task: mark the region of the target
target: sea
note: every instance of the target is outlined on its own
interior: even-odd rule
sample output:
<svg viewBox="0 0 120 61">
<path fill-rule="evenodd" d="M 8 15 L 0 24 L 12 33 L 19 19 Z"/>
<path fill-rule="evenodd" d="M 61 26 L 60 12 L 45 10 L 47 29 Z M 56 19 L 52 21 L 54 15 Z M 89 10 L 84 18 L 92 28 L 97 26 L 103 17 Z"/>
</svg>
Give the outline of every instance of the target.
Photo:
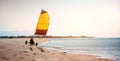
<svg viewBox="0 0 120 61">
<path fill-rule="evenodd" d="M 98 59 L 99 58 L 105 58 L 112 59 L 116 61 L 120 61 L 120 38 L 48 38 L 49 41 L 50 39 L 50 41 L 42 43 L 43 44 L 40 44 L 38 45 L 45 48 L 57 50 L 61 52 L 65 52 L 73 54 L 83 54 L 96 55 Z"/>
</svg>

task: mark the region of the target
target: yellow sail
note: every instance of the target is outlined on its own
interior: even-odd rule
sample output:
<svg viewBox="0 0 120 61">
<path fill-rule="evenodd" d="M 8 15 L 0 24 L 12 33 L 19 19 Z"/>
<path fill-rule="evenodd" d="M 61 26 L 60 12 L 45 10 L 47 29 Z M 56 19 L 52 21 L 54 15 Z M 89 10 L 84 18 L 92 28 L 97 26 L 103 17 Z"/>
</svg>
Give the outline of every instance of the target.
<svg viewBox="0 0 120 61">
<path fill-rule="evenodd" d="M 38 20 L 38 23 L 36 29 L 35 35 L 46 35 L 48 30 L 49 26 L 50 19 L 47 11 L 43 10 L 42 9 L 40 16 Z"/>
</svg>

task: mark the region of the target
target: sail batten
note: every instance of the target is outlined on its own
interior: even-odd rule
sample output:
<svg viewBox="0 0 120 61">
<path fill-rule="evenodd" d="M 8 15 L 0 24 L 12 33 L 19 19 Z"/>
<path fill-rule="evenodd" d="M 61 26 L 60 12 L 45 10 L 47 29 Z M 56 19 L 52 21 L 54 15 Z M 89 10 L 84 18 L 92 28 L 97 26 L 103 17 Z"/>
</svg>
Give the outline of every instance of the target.
<svg viewBox="0 0 120 61">
<path fill-rule="evenodd" d="M 50 19 L 47 11 L 43 10 L 42 10 L 40 14 L 40 16 L 38 20 L 38 23 L 36 28 L 35 35 L 46 35 L 48 30 L 49 26 Z"/>
</svg>

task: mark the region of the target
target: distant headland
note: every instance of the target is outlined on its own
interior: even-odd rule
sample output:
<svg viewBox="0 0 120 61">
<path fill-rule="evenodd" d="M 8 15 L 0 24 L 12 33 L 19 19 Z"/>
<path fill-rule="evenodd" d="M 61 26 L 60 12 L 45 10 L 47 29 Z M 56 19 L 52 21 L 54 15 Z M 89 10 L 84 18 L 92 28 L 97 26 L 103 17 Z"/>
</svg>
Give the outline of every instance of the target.
<svg viewBox="0 0 120 61">
<path fill-rule="evenodd" d="M 94 38 L 96 37 L 88 36 L 0 36 L 0 38 L 32 38 L 30 37 L 39 38 Z"/>
</svg>

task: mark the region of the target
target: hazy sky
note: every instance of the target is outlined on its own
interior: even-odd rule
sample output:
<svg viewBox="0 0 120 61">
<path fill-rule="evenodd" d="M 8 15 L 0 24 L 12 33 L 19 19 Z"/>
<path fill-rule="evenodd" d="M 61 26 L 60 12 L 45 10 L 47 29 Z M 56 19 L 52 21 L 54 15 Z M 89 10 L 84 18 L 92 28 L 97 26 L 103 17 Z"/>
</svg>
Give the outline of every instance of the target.
<svg viewBox="0 0 120 61">
<path fill-rule="evenodd" d="M 50 26 L 48 31 L 48 35 L 76 35 L 74 36 L 83 35 L 99 37 L 120 37 L 120 1 L 118 0 L 0 0 L 0 35 L 13 35 L 13 33 L 19 35 L 32 35 L 34 34 L 38 19 L 39 16 L 42 8 L 48 12 L 50 16 Z"/>
</svg>

